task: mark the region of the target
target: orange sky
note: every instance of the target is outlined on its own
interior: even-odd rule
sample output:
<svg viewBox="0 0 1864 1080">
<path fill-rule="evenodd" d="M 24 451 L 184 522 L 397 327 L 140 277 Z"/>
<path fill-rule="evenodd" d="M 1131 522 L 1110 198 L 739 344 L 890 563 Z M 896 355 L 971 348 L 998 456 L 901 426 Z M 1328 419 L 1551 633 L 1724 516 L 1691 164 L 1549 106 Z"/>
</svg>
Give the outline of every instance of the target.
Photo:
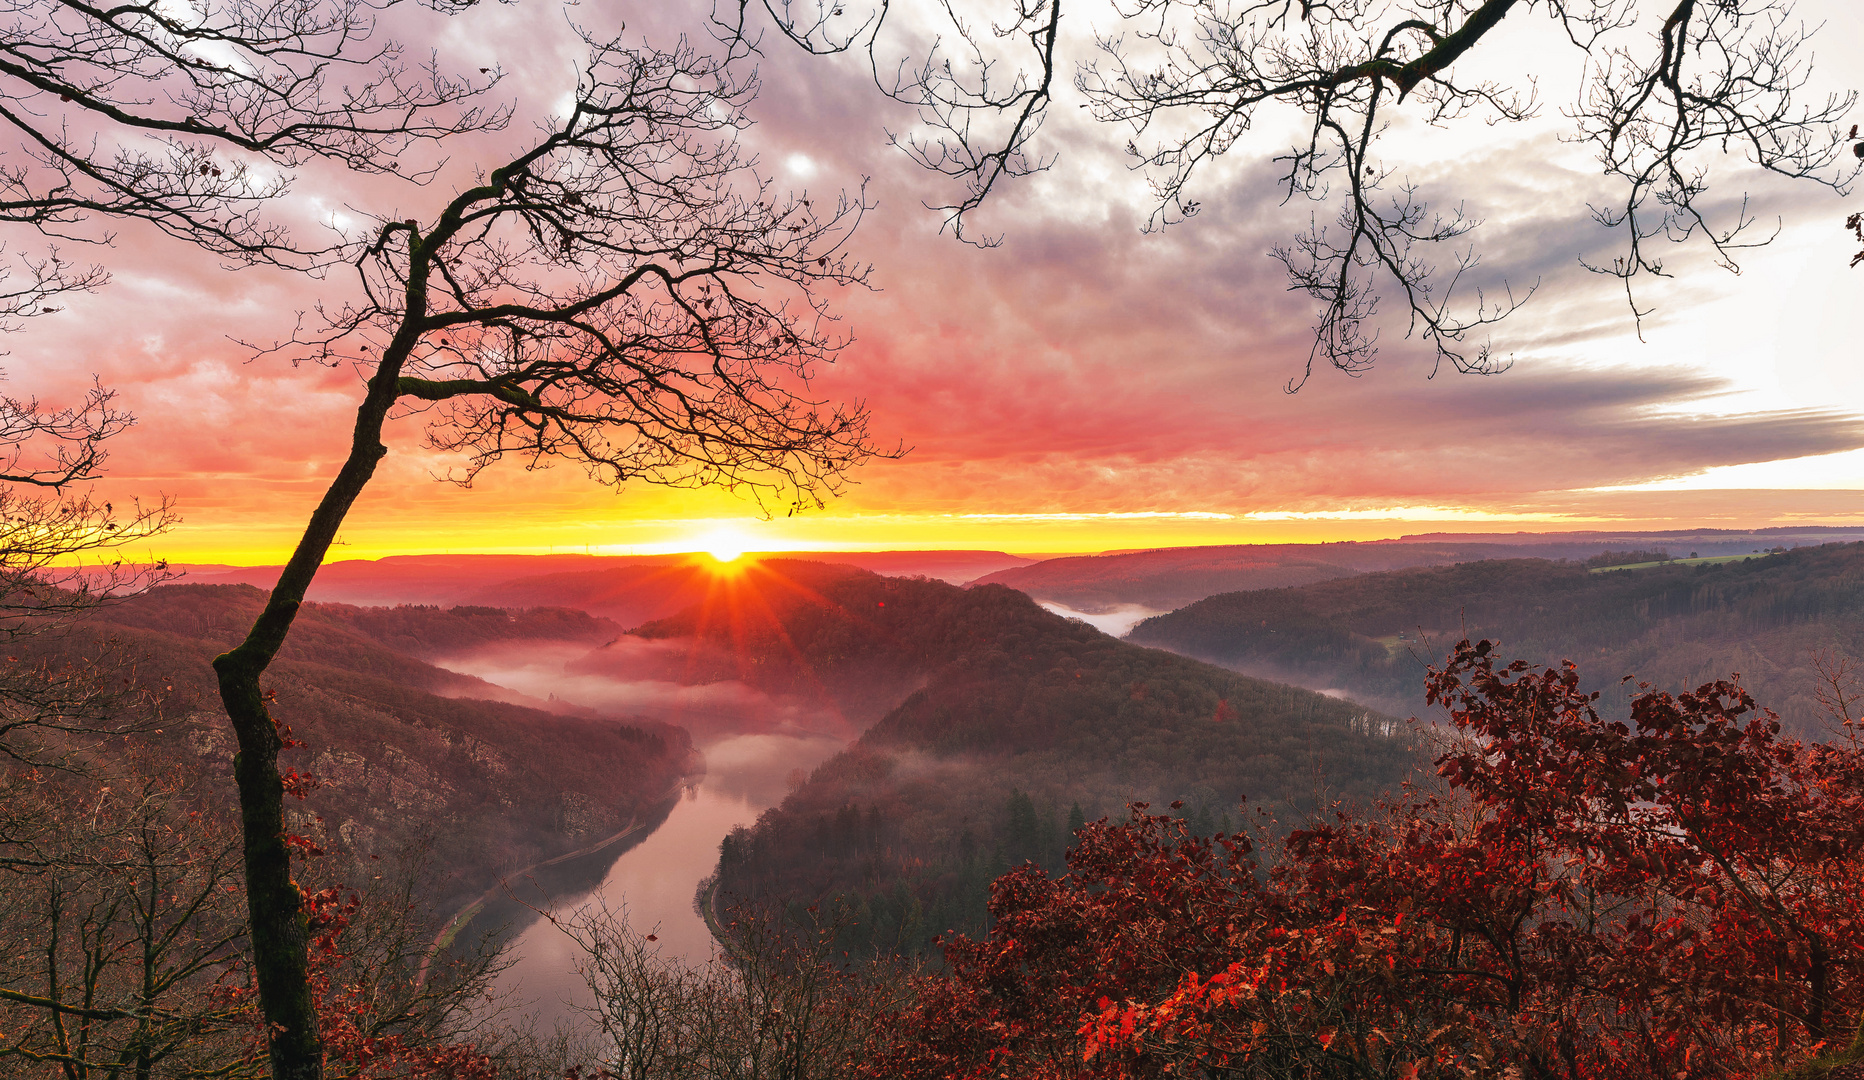
<svg viewBox="0 0 1864 1080">
<path fill-rule="evenodd" d="M 1054 172 L 1005 190 L 980 226 L 1006 235 L 1003 247 L 982 251 L 943 239 L 921 203 L 941 192 L 884 144 L 883 128 L 900 123 L 856 69 L 772 53 L 750 138 L 780 185 L 826 192 L 870 176 L 878 207 L 855 237 L 856 253 L 875 262 L 878 291 L 831 297 L 857 341 L 817 384 L 823 395 L 867 401 L 878 437 L 911 448 L 903 459 L 870 464 L 827 510 L 768 521 L 728 494 L 594 487 L 573 464 L 537 474 L 500 466 L 466 491 L 430 479 L 448 464 L 421 449 L 418 422 L 396 424 L 389 457 L 347 525 L 333 559 L 435 551 L 645 553 L 698 548 L 723 529 L 754 549 L 990 548 L 1018 552 L 1066 552 L 1209 543 L 1359 539 L 1432 531 L 1864 524 L 1864 378 L 1847 315 L 1864 285 L 1839 223 L 1857 201 L 1724 169 L 1730 198 L 1745 184 L 1784 231 L 1733 277 L 1688 248 L 1640 299 L 1656 307 L 1639 340 L 1621 293 L 1577 268 L 1576 258 L 1610 246 L 1584 210 L 1599 184 L 1586 156 L 1554 141 L 1558 117 L 1463 144 L 1417 143 L 1416 175 L 1465 199 L 1488 221 L 1476 235 L 1494 275 L 1542 283 L 1533 303 L 1496 333 L 1514 369 L 1490 379 L 1430 373 L 1428 358 L 1389 326 L 1379 367 L 1359 380 L 1321 371 L 1297 396 L 1280 391 L 1306 357 L 1310 311 L 1265 253 L 1301 226 L 1309 210 L 1279 204 L 1269 134 L 1207 175 L 1199 218 L 1144 236 L 1145 189 L 1117 158 L 1118 140 L 1092 126 L 1065 96 L 1043 136 L 1062 157 Z M 341 272 L 319 283 L 259 269 L 234 272 L 130 226 L 106 254 L 115 282 L 8 337 L 7 391 L 61 402 L 98 375 L 142 421 L 117 443 L 102 496 L 172 496 L 185 520 L 148 550 L 176 561 L 258 563 L 281 560 L 339 460 L 361 384 L 357 373 L 259 361 L 233 339 L 265 341 L 289 332 L 295 313 L 350 288 Z M 527 0 L 405 26 L 461 68 L 496 59 L 514 74 L 504 88 L 534 113 L 568 89 L 562 29 Z M 347 202 L 423 214 L 467 175 L 462 164 L 428 191 L 312 174 L 296 210 L 307 221 Z M 1841 0 L 1800 7 L 1808 22 L 1832 14 L 1821 77 L 1837 86 L 1864 81 L 1864 48 Z M 455 149 L 461 162 L 514 145 L 531 131 L 523 114 L 507 133 Z M 644 7 L 628 26 L 667 36 L 666 13 Z M 1541 23 L 1524 23 L 1513 49 L 1532 51 Z M 1388 155 L 1407 148 L 1402 129 L 1388 137 Z"/>
</svg>

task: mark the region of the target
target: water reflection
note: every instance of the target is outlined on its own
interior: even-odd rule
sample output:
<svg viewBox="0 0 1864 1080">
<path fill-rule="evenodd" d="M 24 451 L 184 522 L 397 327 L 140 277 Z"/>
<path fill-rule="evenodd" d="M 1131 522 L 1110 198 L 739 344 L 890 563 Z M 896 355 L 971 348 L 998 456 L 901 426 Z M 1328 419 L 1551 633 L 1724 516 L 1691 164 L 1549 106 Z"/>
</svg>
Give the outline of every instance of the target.
<svg viewBox="0 0 1864 1080">
<path fill-rule="evenodd" d="M 759 814 L 783 798 L 791 772 L 811 770 L 843 747 L 841 740 L 826 736 L 746 735 L 721 740 L 704 748 L 708 773 L 688 790 L 654 832 L 621 855 L 592 894 L 555 898 L 560 917 L 569 917 L 600 903 L 625 912 L 633 929 L 657 934 L 662 955 L 699 963 L 711 956 L 711 936 L 692 904 L 700 881 L 715 870 L 719 843 L 734 826 L 753 823 Z M 549 921 L 537 921 L 521 932 L 506 953 L 514 963 L 500 975 L 495 988 L 524 1014 L 537 1016 L 541 1030 L 548 1030 L 558 1021 L 575 1022 L 578 1008 L 592 1002 L 577 970 L 578 953 L 572 942 Z"/>
</svg>

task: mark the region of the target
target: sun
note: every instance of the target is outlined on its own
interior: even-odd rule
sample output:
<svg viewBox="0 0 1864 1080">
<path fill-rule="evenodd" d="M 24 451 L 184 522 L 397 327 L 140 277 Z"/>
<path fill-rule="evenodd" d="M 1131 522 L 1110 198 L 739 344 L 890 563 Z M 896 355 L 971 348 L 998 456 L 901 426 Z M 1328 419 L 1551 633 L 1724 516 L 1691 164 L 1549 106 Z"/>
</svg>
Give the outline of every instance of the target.
<svg viewBox="0 0 1864 1080">
<path fill-rule="evenodd" d="M 720 528 L 712 531 L 704 536 L 701 541 L 700 549 L 711 555 L 718 563 L 725 564 L 735 562 L 743 556 L 748 546 L 744 535 L 730 528 Z"/>
</svg>

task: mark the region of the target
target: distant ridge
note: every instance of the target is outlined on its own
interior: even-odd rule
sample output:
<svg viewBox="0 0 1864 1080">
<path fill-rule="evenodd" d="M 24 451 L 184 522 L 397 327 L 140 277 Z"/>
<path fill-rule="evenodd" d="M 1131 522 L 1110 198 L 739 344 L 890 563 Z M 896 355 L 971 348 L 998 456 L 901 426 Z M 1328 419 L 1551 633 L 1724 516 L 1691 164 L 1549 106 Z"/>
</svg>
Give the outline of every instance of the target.
<svg viewBox="0 0 1864 1080">
<path fill-rule="evenodd" d="M 1677 554 L 1726 555 L 1864 539 L 1864 527 L 1812 526 L 1753 530 L 1598 531 L 1413 534 L 1394 539 L 1303 544 L 1247 544 L 1168 548 L 1059 558 L 999 571 L 972 582 L 1002 584 L 1042 600 L 1086 612 L 1105 612 L 1128 606 L 1166 612 L 1220 593 L 1309 585 L 1364 573 L 1453 564 L 1499 558 L 1584 559 L 1607 549 L 1668 547 Z"/>
<path fill-rule="evenodd" d="M 608 556 L 580 554 L 520 555 L 429 554 L 334 562 L 323 565 L 309 592 L 310 600 L 372 606 L 478 604 L 503 607 L 572 606 L 631 624 L 671 614 L 698 599 L 691 579 L 698 570 L 710 571 L 717 563 L 707 554 Z M 958 585 L 1001 570 L 1035 564 L 1032 558 L 987 550 L 747 553 L 746 559 L 787 558 L 850 565 L 887 576 L 927 577 Z M 220 564 L 174 565 L 188 584 L 217 585 L 245 584 L 269 590 L 277 579 L 281 566 L 232 567 Z"/>
<path fill-rule="evenodd" d="M 1157 548 L 1043 558 L 982 549 L 839 552 L 755 552 L 746 559 L 784 558 L 847 565 L 892 577 L 925 577 L 953 584 L 998 583 L 1079 611 L 1100 612 L 1133 607 L 1165 612 L 1222 592 L 1305 585 L 1363 573 L 1500 558 L 1583 559 L 1608 548 L 1662 548 L 1705 555 L 1744 554 L 1758 550 L 1864 539 L 1864 527 L 1810 526 L 1741 530 L 1595 531 L 1412 534 L 1393 539 L 1305 544 L 1247 544 Z M 714 561 L 705 554 L 614 556 L 566 553 L 541 555 L 429 554 L 334 562 L 321 567 L 309 599 L 367 606 L 421 605 L 569 606 L 632 625 L 671 614 L 696 601 Z M 280 566 L 174 565 L 190 584 L 246 584 L 269 590 Z"/>
<path fill-rule="evenodd" d="M 1602 708 L 1623 709 L 1630 675 L 1675 692 L 1738 673 L 1760 703 L 1776 710 L 1796 737 L 1821 737 L 1820 664 L 1864 668 L 1864 545 L 1854 541 L 1712 560 L 1707 543 L 1693 547 L 1705 558 L 1596 573 L 1580 563 L 1524 558 L 1405 569 L 1291 588 L 1218 594 L 1135 625 L 1129 640 L 1214 662 L 1255 676 L 1336 691 L 1399 716 L 1424 710 L 1423 675 L 1462 636 L 1500 641 L 1503 655 L 1543 665 L 1575 661 L 1588 688 L 1603 691 Z"/>
<path fill-rule="evenodd" d="M 1551 532 L 1479 533 L 1443 533 L 1409 534 L 1392 541 L 1374 541 L 1370 543 L 1491 543 L 1512 545 L 1527 544 L 1603 544 L 1615 546 L 1661 540 L 1676 543 L 1695 541 L 1710 544 L 1766 543 L 1770 546 L 1797 544 L 1803 546 L 1864 540 L 1864 526 L 1787 526 L 1751 530 L 1697 529 L 1623 532 L 1604 530 Z M 1719 551 L 1714 554 L 1737 554 L 1737 551 Z"/>
</svg>

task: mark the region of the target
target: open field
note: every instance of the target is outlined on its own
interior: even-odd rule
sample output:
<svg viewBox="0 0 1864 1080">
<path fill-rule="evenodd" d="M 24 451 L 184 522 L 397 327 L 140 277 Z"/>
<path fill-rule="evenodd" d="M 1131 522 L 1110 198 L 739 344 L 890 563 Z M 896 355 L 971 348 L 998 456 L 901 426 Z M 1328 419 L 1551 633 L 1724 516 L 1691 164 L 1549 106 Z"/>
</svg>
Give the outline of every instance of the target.
<svg viewBox="0 0 1864 1080">
<path fill-rule="evenodd" d="M 1717 564 L 1749 561 L 1766 558 L 1775 553 L 1765 552 L 1742 555 L 1725 555 L 1643 562 L 1623 565 L 1592 568 L 1589 573 L 1597 574 L 1618 571 L 1631 570 L 1670 565 L 1690 565 Z"/>
</svg>

